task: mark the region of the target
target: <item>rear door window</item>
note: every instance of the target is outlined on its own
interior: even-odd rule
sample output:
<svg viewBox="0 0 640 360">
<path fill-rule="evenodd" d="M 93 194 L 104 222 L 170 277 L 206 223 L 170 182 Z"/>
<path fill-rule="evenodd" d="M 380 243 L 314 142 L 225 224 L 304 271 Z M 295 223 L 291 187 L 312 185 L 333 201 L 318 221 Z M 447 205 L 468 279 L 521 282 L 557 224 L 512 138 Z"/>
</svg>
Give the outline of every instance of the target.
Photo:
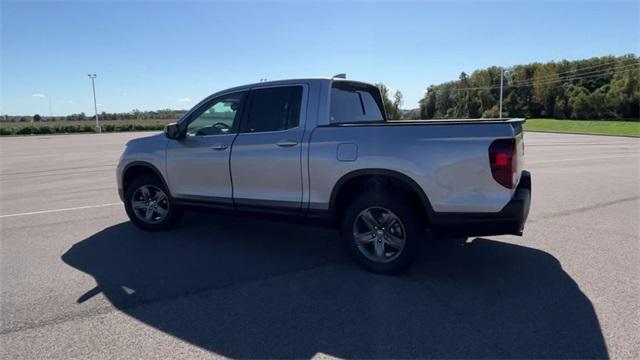
<svg viewBox="0 0 640 360">
<path fill-rule="evenodd" d="M 352 83 L 334 82 L 331 89 L 330 108 L 330 123 L 337 123 L 370 122 L 381 122 L 385 121 L 383 107 L 379 91 L 376 87 L 369 85 Z"/>
<path fill-rule="evenodd" d="M 245 133 L 259 132 L 278 131 L 294 128 L 299 125 L 301 101 L 302 97 L 302 86 L 283 86 L 279 87 L 257 89 L 252 91 Z"/>
</svg>

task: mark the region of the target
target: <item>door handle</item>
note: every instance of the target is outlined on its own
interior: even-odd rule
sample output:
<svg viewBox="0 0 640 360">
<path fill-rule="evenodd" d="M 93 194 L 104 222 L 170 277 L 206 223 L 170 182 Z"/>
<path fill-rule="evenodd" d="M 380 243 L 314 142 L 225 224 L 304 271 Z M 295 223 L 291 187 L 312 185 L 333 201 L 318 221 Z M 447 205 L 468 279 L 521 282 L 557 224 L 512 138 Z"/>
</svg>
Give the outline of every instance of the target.
<svg viewBox="0 0 640 360">
<path fill-rule="evenodd" d="M 227 144 L 218 143 L 218 144 L 213 145 L 211 148 L 214 150 L 221 151 L 227 149 L 229 145 Z"/>
<path fill-rule="evenodd" d="M 277 146 L 282 147 L 292 147 L 297 145 L 299 143 L 296 141 L 284 140 L 277 143 L 276 144 Z"/>
</svg>

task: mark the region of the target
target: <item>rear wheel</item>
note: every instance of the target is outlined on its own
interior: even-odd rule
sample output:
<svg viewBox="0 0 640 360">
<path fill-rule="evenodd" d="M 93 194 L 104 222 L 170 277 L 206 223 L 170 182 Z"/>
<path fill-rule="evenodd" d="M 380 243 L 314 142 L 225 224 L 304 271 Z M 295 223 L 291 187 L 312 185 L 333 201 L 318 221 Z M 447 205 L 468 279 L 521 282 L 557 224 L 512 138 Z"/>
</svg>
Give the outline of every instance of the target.
<svg viewBox="0 0 640 360">
<path fill-rule="evenodd" d="M 422 222 L 410 202 L 387 193 L 369 192 L 358 197 L 347 210 L 344 216 L 342 226 L 342 236 L 351 254 L 363 267 L 375 273 L 390 274 L 403 270 L 410 262 L 415 246 L 422 234 Z"/>
<path fill-rule="evenodd" d="M 165 230 L 170 228 L 183 216 L 183 211 L 172 200 L 162 182 L 154 176 L 145 175 L 136 179 L 129 185 L 125 194 L 125 207 L 127 214 L 132 222 L 137 226 L 145 230 L 152 231 Z"/>
</svg>

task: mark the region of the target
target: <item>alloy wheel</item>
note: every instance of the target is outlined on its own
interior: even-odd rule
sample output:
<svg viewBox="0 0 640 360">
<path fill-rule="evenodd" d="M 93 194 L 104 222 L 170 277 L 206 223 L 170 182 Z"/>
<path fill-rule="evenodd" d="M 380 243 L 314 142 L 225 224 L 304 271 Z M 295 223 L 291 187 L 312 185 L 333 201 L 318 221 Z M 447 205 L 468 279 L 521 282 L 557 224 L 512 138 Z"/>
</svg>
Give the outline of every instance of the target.
<svg viewBox="0 0 640 360">
<path fill-rule="evenodd" d="M 169 199 L 163 190 L 153 185 L 143 185 L 134 192 L 132 199 L 132 208 L 137 218 L 147 223 L 152 224 L 161 222 L 166 218 L 169 212 Z"/>
<path fill-rule="evenodd" d="M 368 207 L 359 213 L 356 217 L 353 224 L 353 238 L 360 252 L 370 260 L 376 262 L 385 263 L 395 260 L 402 252 L 405 246 L 406 240 L 406 232 L 403 224 L 399 217 L 391 211 L 383 207 Z"/>
</svg>

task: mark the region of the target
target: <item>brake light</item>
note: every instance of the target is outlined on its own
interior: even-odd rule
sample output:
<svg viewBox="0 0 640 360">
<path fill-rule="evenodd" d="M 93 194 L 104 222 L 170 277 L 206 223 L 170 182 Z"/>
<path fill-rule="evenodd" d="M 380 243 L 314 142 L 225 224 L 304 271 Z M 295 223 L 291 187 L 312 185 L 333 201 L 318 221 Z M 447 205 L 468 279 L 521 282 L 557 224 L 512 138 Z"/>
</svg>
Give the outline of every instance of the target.
<svg viewBox="0 0 640 360">
<path fill-rule="evenodd" d="M 507 166 L 509 163 L 509 159 L 508 154 L 502 153 L 498 153 L 497 152 L 495 161 L 497 166 Z"/>
<path fill-rule="evenodd" d="M 496 182 L 508 188 L 513 188 L 517 181 L 517 156 L 516 143 L 515 139 L 500 139 L 493 141 L 489 148 L 489 156 L 492 175 Z"/>
</svg>

